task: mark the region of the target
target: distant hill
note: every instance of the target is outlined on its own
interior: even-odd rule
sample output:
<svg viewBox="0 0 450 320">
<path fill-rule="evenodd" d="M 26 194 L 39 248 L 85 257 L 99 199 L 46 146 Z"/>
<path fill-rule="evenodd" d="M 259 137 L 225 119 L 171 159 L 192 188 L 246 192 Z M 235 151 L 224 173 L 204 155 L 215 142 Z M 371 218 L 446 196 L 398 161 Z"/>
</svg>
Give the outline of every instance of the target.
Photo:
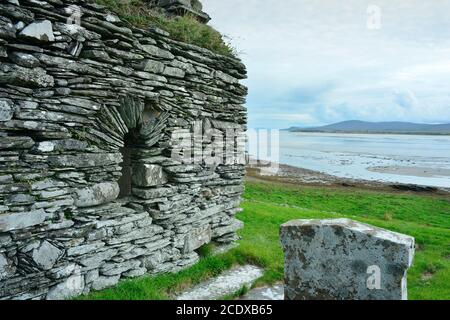
<svg viewBox="0 0 450 320">
<path fill-rule="evenodd" d="M 337 133 L 375 133 L 408 134 L 434 134 L 438 135 L 441 134 L 445 135 L 450 134 L 450 124 L 421 124 L 405 122 L 369 122 L 353 120 L 349 121 L 346 121 L 324 126 L 307 128 L 293 127 L 288 130 L 292 132 L 314 132 Z"/>
</svg>

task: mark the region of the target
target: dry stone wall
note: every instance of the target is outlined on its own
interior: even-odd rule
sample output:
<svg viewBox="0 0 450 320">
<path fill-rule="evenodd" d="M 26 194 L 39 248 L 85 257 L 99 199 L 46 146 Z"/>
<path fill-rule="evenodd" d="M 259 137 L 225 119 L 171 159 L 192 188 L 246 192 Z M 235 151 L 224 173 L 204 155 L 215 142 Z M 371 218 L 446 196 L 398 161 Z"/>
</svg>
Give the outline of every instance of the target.
<svg viewBox="0 0 450 320">
<path fill-rule="evenodd" d="M 218 55 L 204 49 L 172 40 L 166 32 L 156 29 L 141 30 L 128 25 L 101 7 L 82 0 L 1 0 L 0 10 L 0 299 L 62 299 L 112 286 L 121 279 L 180 270 L 198 261 L 197 248 L 212 241 L 222 246 L 237 240 L 236 232 L 243 224 L 235 218 L 243 189 L 244 164 L 243 133 L 246 129 L 246 111 L 243 106 L 247 89 L 238 82 L 246 76 L 245 66 L 237 59 Z"/>
</svg>

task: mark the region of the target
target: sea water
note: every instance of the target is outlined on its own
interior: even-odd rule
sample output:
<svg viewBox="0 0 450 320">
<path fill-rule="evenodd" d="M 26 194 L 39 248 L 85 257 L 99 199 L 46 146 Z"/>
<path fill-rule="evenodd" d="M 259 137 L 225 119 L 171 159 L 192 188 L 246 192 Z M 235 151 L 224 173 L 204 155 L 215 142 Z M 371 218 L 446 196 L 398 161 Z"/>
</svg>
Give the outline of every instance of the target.
<svg viewBox="0 0 450 320">
<path fill-rule="evenodd" d="M 280 134 L 279 163 L 322 172 L 340 177 L 356 179 L 373 180 L 387 182 L 414 184 L 449 188 L 450 184 L 450 136 L 371 134 L 345 134 L 323 133 L 295 133 L 281 130 Z M 401 174 L 397 174 L 392 168 L 403 169 Z"/>
</svg>

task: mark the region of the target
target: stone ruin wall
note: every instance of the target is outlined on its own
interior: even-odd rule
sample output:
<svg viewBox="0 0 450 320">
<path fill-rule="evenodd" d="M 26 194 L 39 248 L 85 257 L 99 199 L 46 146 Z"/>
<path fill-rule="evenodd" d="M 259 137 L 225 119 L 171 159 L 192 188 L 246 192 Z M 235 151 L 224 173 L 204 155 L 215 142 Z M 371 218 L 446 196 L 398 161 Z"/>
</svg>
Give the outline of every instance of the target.
<svg viewBox="0 0 450 320">
<path fill-rule="evenodd" d="M 242 134 L 246 129 L 246 111 L 243 106 L 247 89 L 237 81 L 246 77 L 245 67 L 239 60 L 218 55 L 204 49 L 172 40 L 168 34 L 158 29 L 141 30 L 128 26 L 116 16 L 83 0 L 1 0 L 0 10 L 0 299 L 56 299 L 65 298 L 112 286 L 121 279 L 180 270 L 197 262 L 199 257 L 195 250 L 210 241 L 224 246 L 237 240 L 236 232 L 243 224 L 235 218 L 243 190 L 244 167 Z M 193 133 L 204 138 L 194 146 L 190 161 L 173 155 L 188 154 Z M 220 150 L 226 150 L 224 163 L 201 157 L 202 152 L 217 157 Z M 122 182 L 125 167 L 122 163 L 125 153 L 132 171 L 129 179 Z M 79 6 L 83 15 L 79 18 L 73 5 Z"/>
</svg>

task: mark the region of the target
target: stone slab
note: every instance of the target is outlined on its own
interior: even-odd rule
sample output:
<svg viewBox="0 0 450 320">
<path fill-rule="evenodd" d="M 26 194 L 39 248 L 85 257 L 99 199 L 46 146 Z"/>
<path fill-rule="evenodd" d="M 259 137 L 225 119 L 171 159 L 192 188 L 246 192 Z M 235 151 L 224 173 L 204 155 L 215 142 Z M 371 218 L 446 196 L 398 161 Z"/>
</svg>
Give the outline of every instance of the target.
<svg viewBox="0 0 450 320">
<path fill-rule="evenodd" d="M 38 210 L 27 212 L 10 213 L 6 214 L 0 214 L 0 232 L 4 232 L 26 228 L 41 224 L 48 218 L 53 215 L 41 209 Z"/>
<path fill-rule="evenodd" d="M 134 185 L 141 187 L 152 187 L 161 185 L 165 184 L 168 180 L 167 176 L 162 167 L 162 166 L 150 164 L 141 164 L 133 167 L 133 173 L 132 180 Z"/>
<path fill-rule="evenodd" d="M 228 295 L 230 295 L 235 293 L 245 286 L 249 287 L 259 278 L 263 275 L 264 271 L 258 267 L 250 265 L 246 265 L 226 271 L 222 275 L 200 284 L 176 297 L 176 300 L 216 300 Z"/>
<path fill-rule="evenodd" d="M 119 195 L 120 191 L 119 186 L 117 182 L 106 182 L 93 185 L 93 186 L 77 190 L 75 194 L 75 200 L 74 204 L 78 207 L 84 207 L 95 206 L 110 202 L 116 199 Z"/>
<path fill-rule="evenodd" d="M 211 242 L 211 238 L 212 234 L 211 227 L 210 225 L 206 225 L 198 228 L 193 229 L 186 237 L 185 239 L 184 252 L 186 253 L 191 252 L 199 248 L 203 245 L 208 243 Z"/>
<path fill-rule="evenodd" d="M 407 299 L 406 278 L 406 271 L 411 266 L 414 253 L 414 238 L 346 219 L 334 219 L 330 220 L 297 220 L 281 225 L 281 241 L 285 255 L 285 296 L 287 300 L 396 300 Z"/>
<path fill-rule="evenodd" d="M 264 301 L 269 300 L 273 301 L 280 300 L 284 300 L 284 285 L 282 284 L 277 284 L 277 285 L 252 289 L 246 294 L 238 299 L 239 300 L 243 300 Z"/>
</svg>

